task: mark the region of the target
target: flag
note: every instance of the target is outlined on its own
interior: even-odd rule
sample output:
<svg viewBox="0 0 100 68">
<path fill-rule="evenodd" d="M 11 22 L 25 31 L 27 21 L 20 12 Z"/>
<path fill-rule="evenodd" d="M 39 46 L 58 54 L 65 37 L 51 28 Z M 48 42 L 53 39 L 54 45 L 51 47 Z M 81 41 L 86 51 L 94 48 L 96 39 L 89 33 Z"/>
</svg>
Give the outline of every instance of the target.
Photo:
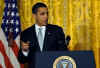
<svg viewBox="0 0 100 68">
<path fill-rule="evenodd" d="M 5 0 L 5 6 L 3 14 L 2 22 L 0 30 L 0 68 L 23 68 L 23 65 L 20 64 L 17 59 L 19 47 L 20 47 L 20 36 L 21 28 L 19 15 L 18 10 L 17 4 L 17 0 Z"/>
</svg>

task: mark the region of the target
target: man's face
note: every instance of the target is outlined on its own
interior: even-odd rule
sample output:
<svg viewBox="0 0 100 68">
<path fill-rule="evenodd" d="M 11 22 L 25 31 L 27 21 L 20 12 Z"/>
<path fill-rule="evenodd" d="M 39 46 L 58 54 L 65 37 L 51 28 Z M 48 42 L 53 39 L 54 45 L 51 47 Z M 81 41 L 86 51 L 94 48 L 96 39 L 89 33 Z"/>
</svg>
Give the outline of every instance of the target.
<svg viewBox="0 0 100 68">
<path fill-rule="evenodd" d="M 36 14 L 35 13 L 36 23 L 41 26 L 42 26 L 47 24 L 48 18 L 48 9 L 44 7 L 40 7 L 39 9 L 38 7 L 38 10 Z"/>
</svg>

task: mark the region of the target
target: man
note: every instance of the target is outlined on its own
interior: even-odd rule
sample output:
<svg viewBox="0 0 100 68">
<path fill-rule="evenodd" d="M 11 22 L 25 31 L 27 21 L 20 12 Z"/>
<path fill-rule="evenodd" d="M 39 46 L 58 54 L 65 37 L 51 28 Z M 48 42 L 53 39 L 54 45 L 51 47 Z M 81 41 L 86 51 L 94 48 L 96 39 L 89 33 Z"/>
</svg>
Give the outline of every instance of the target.
<svg viewBox="0 0 100 68">
<path fill-rule="evenodd" d="M 21 33 L 21 49 L 19 50 L 19 54 L 18 59 L 21 63 L 25 63 L 26 62 L 31 63 L 32 59 L 33 57 L 34 59 L 34 54 L 37 52 L 52 51 L 60 51 L 67 50 L 67 47 L 65 43 L 65 36 L 63 31 L 61 27 L 54 25 L 48 24 L 48 9 L 46 5 L 42 3 L 38 3 L 34 5 L 32 9 L 32 12 L 34 17 L 36 21 L 36 23 L 31 27 L 27 29 Z"/>
</svg>

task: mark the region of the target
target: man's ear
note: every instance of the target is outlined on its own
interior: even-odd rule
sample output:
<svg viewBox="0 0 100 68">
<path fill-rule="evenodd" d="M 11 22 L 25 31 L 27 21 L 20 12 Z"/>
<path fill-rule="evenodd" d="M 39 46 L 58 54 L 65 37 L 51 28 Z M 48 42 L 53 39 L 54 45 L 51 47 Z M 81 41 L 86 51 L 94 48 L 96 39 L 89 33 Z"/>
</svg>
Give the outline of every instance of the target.
<svg viewBox="0 0 100 68">
<path fill-rule="evenodd" d="M 36 14 L 32 14 L 32 17 L 35 18 L 36 18 Z"/>
</svg>

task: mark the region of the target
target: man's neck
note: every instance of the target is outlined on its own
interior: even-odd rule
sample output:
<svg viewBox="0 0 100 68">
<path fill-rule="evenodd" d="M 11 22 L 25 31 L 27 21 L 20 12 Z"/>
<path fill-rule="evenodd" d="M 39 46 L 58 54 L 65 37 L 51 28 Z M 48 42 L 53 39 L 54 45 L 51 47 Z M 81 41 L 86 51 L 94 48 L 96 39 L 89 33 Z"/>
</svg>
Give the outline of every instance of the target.
<svg viewBox="0 0 100 68">
<path fill-rule="evenodd" d="M 36 22 L 36 25 L 41 26 L 39 27 L 46 26 L 46 24 L 37 24 Z"/>
<path fill-rule="evenodd" d="M 36 26 L 40 27 L 47 26 L 45 25 L 41 25 L 35 24 Z"/>
</svg>

